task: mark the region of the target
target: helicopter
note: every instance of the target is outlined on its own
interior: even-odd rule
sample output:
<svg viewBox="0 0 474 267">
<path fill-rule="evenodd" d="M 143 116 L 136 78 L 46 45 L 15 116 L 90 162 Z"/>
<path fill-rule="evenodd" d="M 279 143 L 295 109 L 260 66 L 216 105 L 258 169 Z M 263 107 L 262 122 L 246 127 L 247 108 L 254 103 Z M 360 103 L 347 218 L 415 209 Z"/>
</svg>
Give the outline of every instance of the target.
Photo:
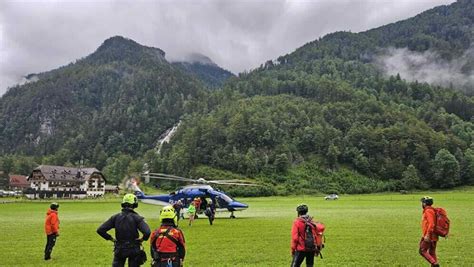
<svg viewBox="0 0 474 267">
<path fill-rule="evenodd" d="M 203 178 L 195 179 L 187 178 L 173 175 L 158 173 L 152 173 L 146 172 L 141 175 L 147 180 L 152 179 L 170 180 L 191 183 L 191 185 L 184 186 L 169 194 L 149 196 L 143 193 L 138 186 L 136 180 L 131 180 L 131 185 L 138 199 L 144 203 L 164 206 L 172 204 L 180 200 L 183 204 L 184 207 L 188 207 L 195 197 L 203 199 L 208 198 L 216 204 L 216 211 L 221 212 L 230 212 L 230 218 L 236 218 L 233 211 L 241 211 L 247 209 L 249 205 L 237 201 L 223 192 L 215 189 L 210 185 L 227 185 L 250 186 L 260 186 L 246 181 L 236 180 L 207 180 Z"/>
</svg>

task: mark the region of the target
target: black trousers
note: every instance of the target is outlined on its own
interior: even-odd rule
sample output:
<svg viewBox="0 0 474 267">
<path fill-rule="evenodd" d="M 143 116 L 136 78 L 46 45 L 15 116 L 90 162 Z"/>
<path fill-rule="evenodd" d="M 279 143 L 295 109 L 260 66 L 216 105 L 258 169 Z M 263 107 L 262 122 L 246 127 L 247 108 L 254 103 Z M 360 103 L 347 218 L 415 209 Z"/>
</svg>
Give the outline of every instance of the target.
<svg viewBox="0 0 474 267">
<path fill-rule="evenodd" d="M 137 267 L 141 265 L 138 262 L 138 255 L 140 251 L 140 247 L 136 246 L 137 247 L 123 248 L 117 248 L 116 246 L 114 253 L 114 257 L 112 265 L 114 267 L 122 267 L 124 266 L 127 259 L 128 259 L 128 266 L 131 267 Z"/>
<path fill-rule="evenodd" d="M 304 259 L 306 258 L 306 266 L 309 267 L 313 267 L 314 265 L 314 258 L 315 254 L 314 252 L 296 251 L 294 254 L 293 259 L 291 265 L 291 267 L 300 267 Z"/>
<path fill-rule="evenodd" d="M 50 234 L 52 235 L 47 235 L 47 242 L 45 248 L 44 254 L 45 260 L 50 259 L 53 248 L 55 245 L 57 236 L 54 234 Z"/>
<path fill-rule="evenodd" d="M 208 218 L 210 225 L 212 225 L 215 217 L 213 216 L 215 215 L 212 215 L 208 216 Z"/>
</svg>

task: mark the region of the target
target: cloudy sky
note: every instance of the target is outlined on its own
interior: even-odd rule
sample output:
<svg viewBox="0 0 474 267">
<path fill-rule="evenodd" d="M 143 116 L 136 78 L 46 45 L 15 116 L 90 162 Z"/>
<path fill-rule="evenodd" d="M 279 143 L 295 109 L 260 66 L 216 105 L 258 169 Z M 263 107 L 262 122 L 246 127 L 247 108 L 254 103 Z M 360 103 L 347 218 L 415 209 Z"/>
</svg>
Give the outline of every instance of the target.
<svg viewBox="0 0 474 267">
<path fill-rule="evenodd" d="M 433 7 L 454 2 L 453 0 L 262 0 L 234 0 L 230 1 L 206 0 L 181 0 L 157 1 L 123 0 L 119 1 L 105 0 L 0 0 L 0 96 L 4 93 L 8 87 L 18 83 L 25 74 L 47 71 L 72 62 L 93 52 L 104 40 L 112 36 L 121 35 L 132 39 L 144 45 L 158 47 L 166 51 L 168 60 L 178 59 L 191 52 L 198 52 L 208 56 L 219 65 L 235 73 L 255 68 L 265 61 L 293 51 L 304 44 L 328 33 L 341 30 L 358 32 L 410 17 Z"/>
</svg>

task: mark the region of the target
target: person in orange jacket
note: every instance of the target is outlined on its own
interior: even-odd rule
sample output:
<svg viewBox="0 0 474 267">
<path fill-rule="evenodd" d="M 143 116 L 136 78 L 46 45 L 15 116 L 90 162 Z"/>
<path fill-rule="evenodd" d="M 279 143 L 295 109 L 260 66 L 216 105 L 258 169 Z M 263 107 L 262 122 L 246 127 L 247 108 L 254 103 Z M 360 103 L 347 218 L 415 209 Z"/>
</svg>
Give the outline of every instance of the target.
<svg viewBox="0 0 474 267">
<path fill-rule="evenodd" d="M 297 267 L 301 266 L 302 262 L 306 259 L 306 266 L 310 267 L 314 266 L 314 261 L 315 251 L 311 251 L 306 249 L 305 242 L 305 231 L 306 223 L 310 223 L 314 224 L 313 218 L 307 215 L 308 210 L 308 206 L 304 204 L 300 204 L 296 209 L 298 217 L 294 221 L 291 232 L 292 239 L 291 240 L 291 252 L 293 259 L 290 267 Z"/>
<path fill-rule="evenodd" d="M 200 213 L 202 200 L 200 199 L 202 198 L 196 197 L 194 200 L 194 205 L 196 208 L 196 214 Z M 196 218 L 198 217 L 196 216 L 195 216 Z"/>
<path fill-rule="evenodd" d="M 58 212 L 59 204 L 54 202 L 53 202 L 47 212 L 44 226 L 46 235 L 47 235 L 47 242 L 45 247 L 44 256 L 44 260 L 49 260 L 51 259 L 51 255 L 54 245 L 55 247 L 56 240 L 59 235 L 59 223 Z"/>
<path fill-rule="evenodd" d="M 426 196 L 421 199 L 423 211 L 421 226 L 422 228 L 422 236 L 421 240 L 419 244 L 419 251 L 420 255 L 426 259 L 433 267 L 439 266 L 438 260 L 436 254 L 436 248 L 438 237 L 434 232 L 436 221 L 436 212 L 432 206 L 433 202 L 433 198 Z"/>
<path fill-rule="evenodd" d="M 160 212 L 160 216 L 161 226 L 152 233 L 150 241 L 150 247 L 152 258 L 153 258 L 152 267 L 178 267 L 183 266 L 183 264 L 186 252 L 185 245 L 185 240 L 183 232 L 177 227 L 178 220 L 177 219 L 178 216 L 172 206 L 164 206 Z"/>
</svg>

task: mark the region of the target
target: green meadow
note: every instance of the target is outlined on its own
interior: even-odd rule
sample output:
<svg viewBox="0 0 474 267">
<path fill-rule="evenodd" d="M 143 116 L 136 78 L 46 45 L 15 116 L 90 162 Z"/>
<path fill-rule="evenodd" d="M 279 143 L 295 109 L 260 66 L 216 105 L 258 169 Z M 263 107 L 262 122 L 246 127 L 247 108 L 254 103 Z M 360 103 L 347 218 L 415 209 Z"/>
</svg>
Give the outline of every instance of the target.
<svg viewBox="0 0 474 267">
<path fill-rule="evenodd" d="M 396 194 L 342 195 L 338 201 L 325 201 L 322 196 L 302 196 L 255 198 L 238 198 L 251 206 L 248 210 L 236 213 L 237 219 L 228 219 L 228 213 L 219 214 L 213 226 L 209 226 L 207 219 L 203 215 L 190 227 L 185 223 L 180 224 L 187 240 L 187 254 L 184 266 L 289 266 L 291 261 L 290 252 L 290 232 L 292 223 L 296 215 L 295 208 L 298 203 L 307 203 L 310 208 L 310 214 L 326 225 L 326 247 L 323 251 L 324 258 L 316 260 L 316 266 L 429 266 L 418 254 L 418 244 L 420 237 L 421 206 L 418 199 L 427 193 L 435 198 L 435 206 L 445 207 L 452 222 L 451 233 L 448 239 L 441 239 L 438 244 L 438 253 L 441 266 L 474 266 L 474 192 L 473 188 L 458 191 L 411 194 L 404 195 Z M 103 201 L 60 201 L 60 236 L 54 249 L 51 261 L 46 262 L 42 259 L 45 242 L 43 224 L 48 202 L 38 202 L 24 201 L 0 204 L 0 266 L 111 266 L 113 244 L 102 239 L 95 232 L 98 226 L 112 215 L 120 210 L 120 199 L 110 199 Z M 145 217 L 152 230 L 159 225 L 158 216 L 160 207 L 141 203 L 136 211 Z M 147 242 L 145 248 L 149 256 L 149 246 Z M 144 265 L 149 266 L 150 260 Z"/>
</svg>

